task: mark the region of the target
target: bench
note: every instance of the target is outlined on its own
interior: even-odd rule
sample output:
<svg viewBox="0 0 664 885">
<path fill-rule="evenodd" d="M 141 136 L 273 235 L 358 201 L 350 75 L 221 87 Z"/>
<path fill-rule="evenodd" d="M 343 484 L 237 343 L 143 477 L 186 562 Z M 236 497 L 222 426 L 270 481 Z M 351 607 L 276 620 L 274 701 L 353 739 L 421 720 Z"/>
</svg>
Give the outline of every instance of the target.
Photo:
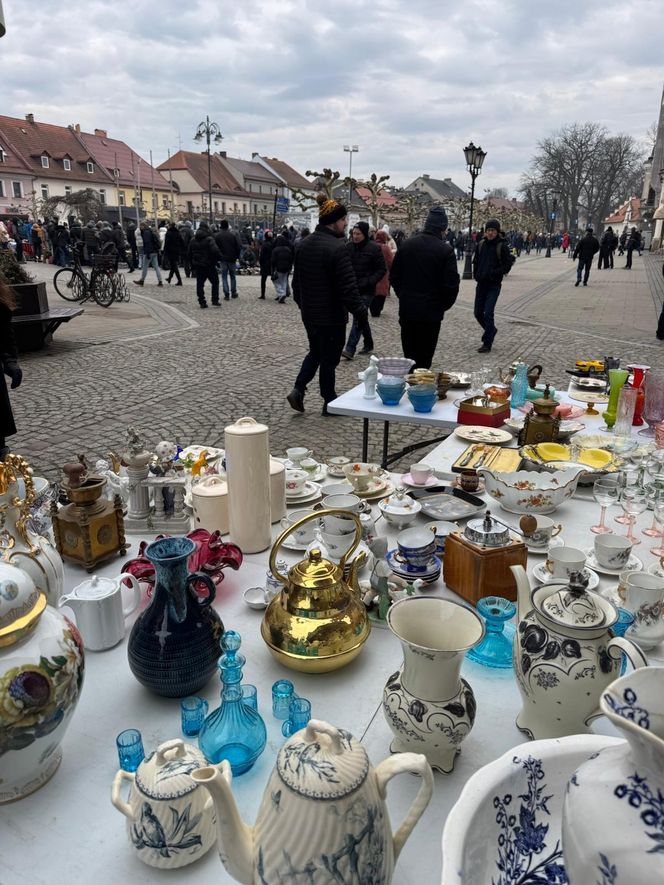
<svg viewBox="0 0 664 885">
<path fill-rule="evenodd" d="M 45 346 L 52 338 L 53 333 L 57 330 L 62 323 L 66 323 L 84 313 L 84 308 L 79 307 L 49 309 L 43 312 L 23 315 L 13 315 L 12 322 L 19 350 L 38 350 Z"/>
</svg>

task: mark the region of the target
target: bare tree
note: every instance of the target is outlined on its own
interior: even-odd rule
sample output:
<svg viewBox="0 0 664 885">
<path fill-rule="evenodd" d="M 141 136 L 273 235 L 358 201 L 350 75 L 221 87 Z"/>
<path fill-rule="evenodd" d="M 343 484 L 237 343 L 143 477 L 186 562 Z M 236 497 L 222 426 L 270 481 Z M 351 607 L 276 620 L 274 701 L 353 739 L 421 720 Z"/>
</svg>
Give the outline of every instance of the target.
<svg viewBox="0 0 664 885">
<path fill-rule="evenodd" d="M 344 181 L 349 188 L 349 192 L 352 193 L 351 186 L 353 190 L 359 186 L 369 191 L 369 197 L 364 201 L 364 208 L 369 210 L 370 215 L 373 227 L 377 229 L 379 225 L 383 207 L 380 199 L 385 193 L 384 185 L 389 180 L 390 175 L 377 176 L 374 172 L 368 179 L 364 180 L 352 181 L 347 177 Z"/>
<path fill-rule="evenodd" d="M 103 213 L 103 206 L 97 192 L 91 188 L 85 188 L 78 191 L 61 196 L 54 196 L 41 201 L 39 207 L 40 217 L 50 217 L 54 215 L 60 215 L 64 212 L 69 212 L 77 215 L 84 224 L 91 220 L 94 221 L 100 218 Z"/>
</svg>

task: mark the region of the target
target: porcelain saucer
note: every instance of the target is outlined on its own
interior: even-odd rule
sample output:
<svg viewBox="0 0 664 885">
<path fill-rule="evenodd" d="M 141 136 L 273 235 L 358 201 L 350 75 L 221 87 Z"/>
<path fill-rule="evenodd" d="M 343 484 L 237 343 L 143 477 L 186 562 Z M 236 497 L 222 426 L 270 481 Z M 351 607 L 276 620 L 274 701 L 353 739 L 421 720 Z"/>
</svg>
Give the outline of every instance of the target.
<svg viewBox="0 0 664 885">
<path fill-rule="evenodd" d="M 307 480 L 301 492 L 297 494 L 291 493 L 286 495 L 286 504 L 291 505 L 307 502 L 315 499 L 320 496 L 322 492 L 320 484 Z"/>
<path fill-rule="evenodd" d="M 564 546 L 564 541 L 559 537 L 553 537 L 548 545 L 538 546 L 532 546 L 529 544 L 527 539 L 523 539 L 527 547 L 529 553 L 539 555 L 548 554 L 549 550 L 563 546 Z"/>
<path fill-rule="evenodd" d="M 512 434 L 508 431 L 496 428 L 490 428 L 482 426 L 457 426 L 454 431 L 455 436 L 465 441 L 475 442 L 490 443 L 497 445 L 503 444 L 512 440 Z"/>
<path fill-rule="evenodd" d="M 409 472 L 402 474 L 401 481 L 403 485 L 416 489 L 430 488 L 442 484 L 442 481 L 433 475 L 428 477 L 425 483 L 419 483 L 415 481 Z"/>
<path fill-rule="evenodd" d="M 633 553 L 631 553 L 627 563 L 620 567 L 615 569 L 611 569 L 604 566 L 599 563 L 595 554 L 594 547 L 583 550 L 587 558 L 588 564 L 593 570 L 602 574 L 619 576 L 624 571 L 632 570 L 633 571 L 641 571 L 644 567 L 642 560 Z"/>
<path fill-rule="evenodd" d="M 532 572 L 532 577 L 541 584 L 545 584 L 551 582 L 559 583 L 561 579 L 553 577 L 546 567 L 546 561 L 533 567 Z M 594 590 L 599 584 L 599 575 L 587 566 L 584 570 L 584 574 L 588 579 L 587 590 Z"/>
<path fill-rule="evenodd" d="M 291 469 L 304 470 L 308 476 L 308 480 L 315 482 L 321 482 L 328 476 L 328 466 L 323 463 L 319 463 L 316 472 L 311 473 L 304 468 L 288 459 L 284 458 L 273 458 L 284 465 L 285 469 L 289 470 Z"/>
<path fill-rule="evenodd" d="M 299 543 L 294 539 L 294 535 L 290 535 L 282 542 L 281 546 L 287 550 L 300 553 L 306 551 L 308 543 Z"/>
<path fill-rule="evenodd" d="M 436 555 L 432 555 L 424 571 L 417 570 L 411 566 L 396 559 L 396 555 L 400 552 L 397 547 L 387 553 L 385 558 L 391 570 L 398 576 L 410 580 L 420 579 L 427 583 L 432 583 L 437 580 L 440 575 L 442 567 L 441 561 Z"/>
<path fill-rule="evenodd" d="M 652 565 L 648 567 L 647 572 L 652 575 L 659 577 L 664 577 L 664 566 L 659 562 L 657 562 L 652 564 Z"/>
<path fill-rule="evenodd" d="M 362 491 L 353 491 L 357 496 L 364 500 L 376 500 L 387 496 L 393 493 L 394 489 L 394 484 L 387 479 L 377 478 L 371 480 L 369 488 Z"/>
</svg>

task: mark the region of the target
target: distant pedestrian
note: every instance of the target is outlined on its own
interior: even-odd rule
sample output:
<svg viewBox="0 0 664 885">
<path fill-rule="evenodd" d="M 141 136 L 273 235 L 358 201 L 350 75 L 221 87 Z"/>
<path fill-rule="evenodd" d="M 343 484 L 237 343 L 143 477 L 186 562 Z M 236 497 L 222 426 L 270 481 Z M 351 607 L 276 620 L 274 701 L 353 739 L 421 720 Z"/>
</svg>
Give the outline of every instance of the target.
<svg viewBox="0 0 664 885">
<path fill-rule="evenodd" d="M 499 220 L 493 219 L 486 222 L 484 234 L 476 246 L 473 257 L 473 277 L 477 284 L 474 305 L 474 317 L 483 329 L 482 343 L 478 350 L 479 354 L 491 352 L 497 330 L 495 324 L 495 308 L 501 289 L 504 276 L 509 273 L 515 260 L 505 238 L 501 233 Z"/>
<path fill-rule="evenodd" d="M 220 230 L 215 237 L 215 241 L 221 255 L 221 268 L 224 299 L 237 298 L 236 262 L 242 251 L 242 244 L 237 233 L 230 230 L 228 221 L 224 218 L 220 223 Z"/>
<path fill-rule="evenodd" d="M 627 241 L 628 234 L 626 228 L 621 234 L 619 238 L 619 242 L 618 255 L 621 256 L 624 254 L 625 248 Z"/>
<path fill-rule="evenodd" d="M 368 310 L 373 302 L 378 281 L 386 274 L 387 268 L 380 246 L 369 239 L 369 224 L 361 221 L 355 224 L 351 232 L 351 240 L 346 247 L 350 256 L 360 294 Z M 361 320 L 354 320 L 342 356 L 348 360 L 353 360 L 360 338 L 364 339 L 361 354 L 372 354 L 374 346 L 368 315 Z M 386 238 L 390 235 L 385 232 Z"/>
<path fill-rule="evenodd" d="M 389 247 L 387 234 L 382 230 L 376 231 L 375 241 L 381 250 L 386 267 L 386 271 L 384 275 L 376 284 L 375 293 L 370 306 L 370 313 L 372 317 L 379 317 L 384 307 L 386 300 L 389 295 L 390 286 L 389 275 L 394 259 L 394 254 Z"/>
<path fill-rule="evenodd" d="M 132 264 L 134 268 L 138 266 L 138 252 L 136 234 L 136 226 L 134 222 L 130 221 L 127 228 L 127 240 L 131 252 Z"/>
<path fill-rule="evenodd" d="M 145 222 L 141 222 L 140 227 L 143 254 L 142 259 L 142 270 L 141 279 L 137 281 L 137 285 L 143 286 L 148 272 L 148 268 L 152 266 L 156 273 L 159 287 L 163 286 L 162 278 L 159 266 L 159 251 L 160 245 L 158 236 L 150 226 Z"/>
<path fill-rule="evenodd" d="M 186 277 L 190 277 L 192 274 L 192 270 L 189 261 L 189 244 L 194 235 L 193 226 L 191 220 L 186 220 L 180 225 L 179 232 L 182 242 L 182 246 L 181 250 L 183 258 L 183 264 Z"/>
<path fill-rule="evenodd" d="M 632 254 L 635 249 L 640 255 L 641 251 L 641 236 L 639 231 L 633 226 L 627 240 L 627 256 L 625 269 L 632 269 Z"/>
<path fill-rule="evenodd" d="M 265 300 L 266 294 L 266 287 L 267 279 L 271 277 L 272 271 L 271 255 L 274 244 L 271 231 L 266 231 L 263 235 L 263 240 L 259 254 L 259 261 L 261 281 L 260 285 L 261 289 L 260 300 Z"/>
<path fill-rule="evenodd" d="M 399 318 L 403 356 L 414 360 L 416 367 L 431 368 L 444 315 L 455 303 L 459 289 L 460 281 L 454 250 L 444 239 L 448 224 L 447 215 L 442 207 L 434 207 L 429 211 L 422 233 L 410 237 L 401 243 L 394 259 L 390 273 L 390 282 L 399 301 Z"/>
<path fill-rule="evenodd" d="M 288 235 L 282 234 L 275 239 L 271 254 L 271 267 L 272 277 L 276 292 L 276 300 L 283 305 L 290 294 L 289 281 L 289 277 L 293 266 L 294 250 Z"/>
<path fill-rule="evenodd" d="M 177 280 L 176 286 L 182 286 L 182 281 L 179 269 L 179 263 L 182 246 L 182 241 L 177 227 L 175 223 L 171 222 L 167 229 L 164 240 L 164 254 L 168 264 L 169 272 L 166 283 L 170 284 L 174 275 Z"/>
<path fill-rule="evenodd" d="M 18 362 L 18 353 L 12 326 L 12 311 L 17 307 L 12 290 L 0 277 L 0 360 L 1 364 L 0 381 L 0 460 L 4 460 L 9 451 L 7 444 L 7 438 L 17 433 L 5 379 L 5 375 L 11 378 L 11 389 L 15 389 L 20 386 L 22 379 L 22 371 Z"/>
<path fill-rule="evenodd" d="M 55 252 L 54 263 L 62 267 L 69 266 L 70 244 L 70 237 L 66 222 L 58 225 L 55 234 Z"/>
<path fill-rule="evenodd" d="M 196 277 L 196 293 L 200 308 L 207 308 L 204 287 L 205 283 L 208 279 L 211 284 L 211 300 L 213 306 L 220 307 L 219 292 L 219 278 L 216 266 L 221 257 L 220 251 L 207 223 L 203 221 L 196 232 L 189 245 L 189 257 L 192 269 Z"/>
<path fill-rule="evenodd" d="M 94 258 L 100 247 L 99 238 L 93 221 L 89 221 L 86 225 L 82 232 L 85 252 L 85 257 L 88 264 L 92 265 L 94 261 Z"/>
<path fill-rule="evenodd" d="M 575 283 L 575 287 L 579 286 L 583 277 L 583 286 L 587 286 L 594 255 L 599 251 L 600 245 L 593 233 L 593 227 L 587 226 L 585 235 L 577 243 L 573 255 L 573 261 L 578 259 L 577 272 L 577 279 Z"/>
<path fill-rule="evenodd" d="M 613 248 L 614 234 L 612 226 L 608 226 L 601 239 L 598 262 L 598 269 L 607 268 L 605 269 L 613 268 Z"/>
<path fill-rule="evenodd" d="M 36 220 L 32 226 L 31 235 L 31 240 L 34 260 L 37 262 L 42 262 L 42 247 L 44 235 L 43 228 Z"/>
</svg>

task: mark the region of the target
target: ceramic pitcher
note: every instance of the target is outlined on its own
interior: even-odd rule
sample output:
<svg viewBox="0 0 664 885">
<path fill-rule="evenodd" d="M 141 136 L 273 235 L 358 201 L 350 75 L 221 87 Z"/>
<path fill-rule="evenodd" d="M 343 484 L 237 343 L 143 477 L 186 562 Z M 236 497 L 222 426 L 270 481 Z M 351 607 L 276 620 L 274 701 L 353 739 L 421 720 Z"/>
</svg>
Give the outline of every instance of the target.
<svg viewBox="0 0 664 885">
<path fill-rule="evenodd" d="M 388 723 L 395 736 L 390 748 L 392 752 L 417 750 L 425 755 L 432 767 L 444 772 L 451 772 L 462 742 L 472 729 L 475 717 L 476 704 L 472 688 L 459 674 L 465 652 L 481 641 L 484 634 L 484 623 L 472 609 L 446 599 L 419 597 L 410 597 L 392 604 L 387 616 L 388 626 L 401 643 L 404 662 L 402 668 L 390 676 L 384 689 L 383 710 Z"/>
<path fill-rule="evenodd" d="M 95 575 L 75 587 L 70 594 L 65 594 L 60 598 L 59 605 L 68 605 L 73 611 L 86 649 L 98 651 L 114 647 L 125 637 L 125 621 L 139 606 L 141 599 L 141 593 L 138 581 L 132 574 L 125 574 L 112 579 Z M 126 605 L 123 600 L 123 582 L 128 582 L 131 586 L 126 590 L 132 594 Z"/>
</svg>

